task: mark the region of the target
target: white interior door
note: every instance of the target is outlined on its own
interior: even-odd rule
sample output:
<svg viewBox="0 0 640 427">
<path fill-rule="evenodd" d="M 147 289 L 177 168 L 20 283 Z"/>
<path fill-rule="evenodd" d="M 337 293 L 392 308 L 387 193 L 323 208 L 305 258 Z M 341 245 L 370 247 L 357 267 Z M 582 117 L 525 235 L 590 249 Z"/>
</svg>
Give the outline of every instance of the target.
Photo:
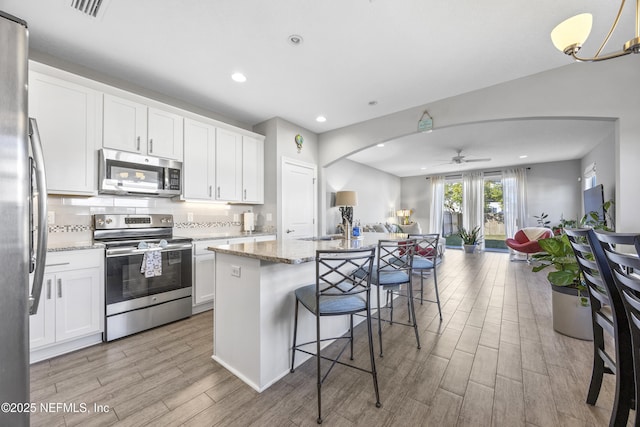
<svg viewBox="0 0 640 427">
<path fill-rule="evenodd" d="M 312 237 L 316 235 L 317 197 L 317 170 L 315 165 L 283 158 L 282 162 L 281 185 L 282 191 L 281 224 L 279 228 L 279 238 L 288 239 L 306 237 Z"/>
</svg>

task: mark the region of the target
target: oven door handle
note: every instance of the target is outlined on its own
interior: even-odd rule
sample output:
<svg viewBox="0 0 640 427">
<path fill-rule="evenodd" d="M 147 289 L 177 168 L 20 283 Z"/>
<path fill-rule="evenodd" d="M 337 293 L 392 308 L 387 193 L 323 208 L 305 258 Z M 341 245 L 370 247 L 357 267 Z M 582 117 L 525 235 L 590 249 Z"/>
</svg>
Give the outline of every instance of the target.
<svg viewBox="0 0 640 427">
<path fill-rule="evenodd" d="M 125 247 L 112 248 L 106 250 L 106 257 L 124 256 L 142 254 L 155 251 L 166 252 L 171 251 L 192 249 L 192 243 L 177 243 L 175 244 L 168 244 L 164 247 L 157 247 L 140 249 L 135 246 Z"/>
</svg>

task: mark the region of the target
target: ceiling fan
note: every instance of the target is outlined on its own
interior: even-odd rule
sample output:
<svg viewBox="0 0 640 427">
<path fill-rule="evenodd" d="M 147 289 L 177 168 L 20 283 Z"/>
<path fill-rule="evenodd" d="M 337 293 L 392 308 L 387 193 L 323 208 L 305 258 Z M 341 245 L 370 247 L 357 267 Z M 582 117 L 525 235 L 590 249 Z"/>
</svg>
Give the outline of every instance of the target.
<svg viewBox="0 0 640 427">
<path fill-rule="evenodd" d="M 450 163 L 453 164 L 461 164 L 473 162 L 482 162 L 489 161 L 492 159 L 490 158 L 467 159 L 466 156 L 462 155 L 462 149 L 458 149 L 455 156 L 453 156 Z"/>
</svg>

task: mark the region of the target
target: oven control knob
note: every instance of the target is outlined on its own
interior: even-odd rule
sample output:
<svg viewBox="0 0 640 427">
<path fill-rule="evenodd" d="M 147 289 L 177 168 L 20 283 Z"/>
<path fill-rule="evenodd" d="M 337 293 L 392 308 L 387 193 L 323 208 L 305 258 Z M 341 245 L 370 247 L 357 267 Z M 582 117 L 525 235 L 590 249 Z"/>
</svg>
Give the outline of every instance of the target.
<svg viewBox="0 0 640 427">
<path fill-rule="evenodd" d="M 103 226 L 105 222 L 103 219 L 97 219 L 96 221 L 99 226 Z"/>
<path fill-rule="evenodd" d="M 107 218 L 106 221 L 107 224 L 111 224 L 113 220 L 111 218 Z"/>
</svg>

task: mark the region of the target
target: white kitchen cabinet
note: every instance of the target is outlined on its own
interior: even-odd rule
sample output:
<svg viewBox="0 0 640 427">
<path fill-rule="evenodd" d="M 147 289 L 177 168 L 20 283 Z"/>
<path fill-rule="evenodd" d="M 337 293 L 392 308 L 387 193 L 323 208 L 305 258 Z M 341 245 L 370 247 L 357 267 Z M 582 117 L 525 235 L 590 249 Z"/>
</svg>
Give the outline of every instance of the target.
<svg viewBox="0 0 640 427">
<path fill-rule="evenodd" d="M 103 147 L 181 161 L 183 146 L 183 120 L 182 116 L 166 111 L 148 106 L 138 102 L 105 93 L 103 105 Z"/>
<path fill-rule="evenodd" d="M 242 200 L 242 135 L 225 129 L 216 128 L 216 165 L 215 169 L 216 187 L 216 200 L 225 201 L 234 201 L 238 202 Z"/>
<path fill-rule="evenodd" d="M 31 71 L 29 75 L 29 116 L 36 118 L 42 143 L 47 179 L 48 194 L 64 194 L 91 195 L 96 194 L 96 169 L 97 159 L 94 152 L 99 145 L 100 94 L 95 90 L 51 76 Z"/>
<path fill-rule="evenodd" d="M 207 250 L 207 247 L 220 243 L 214 240 L 197 242 L 194 245 L 194 256 L 193 273 L 194 277 L 193 284 L 193 304 L 196 305 L 213 302 L 214 297 L 214 292 L 215 286 L 214 282 L 215 272 L 215 253 Z"/>
<path fill-rule="evenodd" d="M 185 119 L 184 128 L 184 153 L 183 176 L 184 185 L 183 188 L 183 198 L 191 200 L 215 200 L 215 142 L 216 130 L 213 126 L 189 119 Z"/>
<path fill-rule="evenodd" d="M 242 182 L 243 186 L 242 201 L 246 203 L 251 203 L 260 204 L 264 203 L 264 142 L 255 138 L 247 136 L 242 136 Z"/>
<path fill-rule="evenodd" d="M 103 277 L 103 264 L 104 254 L 103 250 L 84 250 L 78 251 L 51 252 L 47 254 L 44 283 L 37 314 L 30 316 L 30 337 L 31 363 L 81 348 L 101 341 L 101 336 L 103 328 L 104 310 L 103 296 L 104 292 Z"/>
</svg>

